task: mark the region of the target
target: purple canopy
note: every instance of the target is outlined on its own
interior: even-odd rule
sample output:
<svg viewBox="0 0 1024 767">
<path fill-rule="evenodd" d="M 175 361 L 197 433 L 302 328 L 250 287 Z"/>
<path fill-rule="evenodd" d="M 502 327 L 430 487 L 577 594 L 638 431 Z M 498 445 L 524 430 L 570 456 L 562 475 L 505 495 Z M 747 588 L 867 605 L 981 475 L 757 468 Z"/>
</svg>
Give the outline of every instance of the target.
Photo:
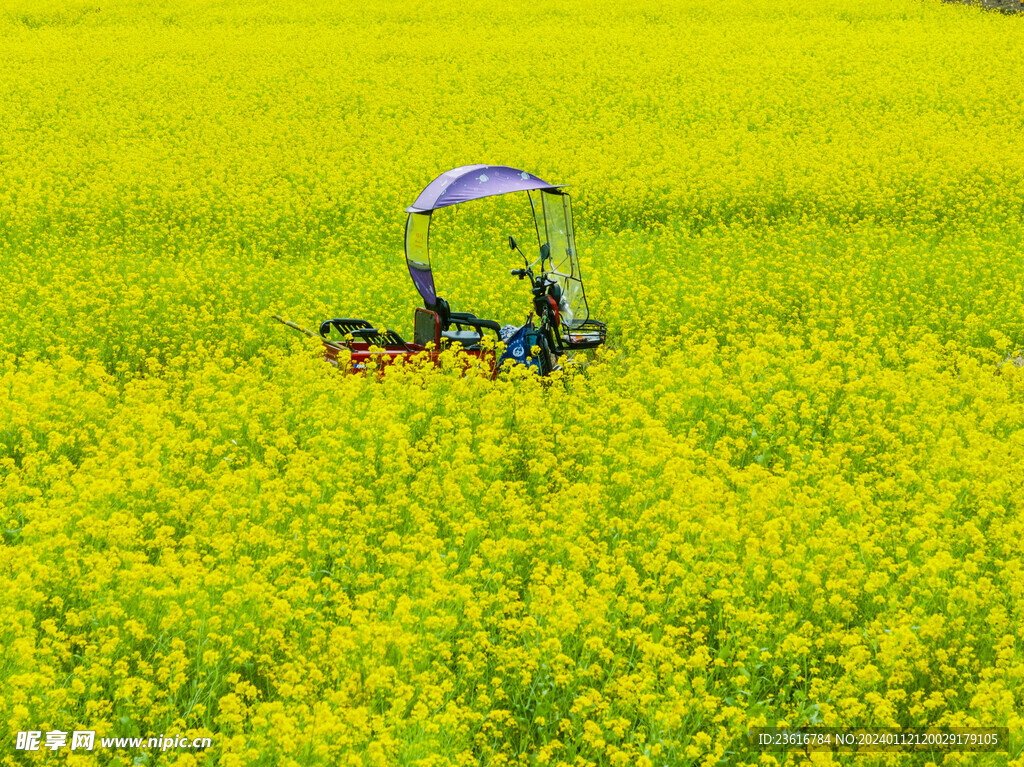
<svg viewBox="0 0 1024 767">
<path fill-rule="evenodd" d="M 422 191 L 413 204 L 405 210 L 409 213 L 428 213 L 437 209 L 485 197 L 521 191 L 556 189 L 562 185 L 551 185 L 530 173 L 506 166 L 477 164 L 457 167 L 442 174 L 435 179 Z"/>
<path fill-rule="evenodd" d="M 431 215 L 434 210 L 485 197 L 516 192 L 527 192 L 535 190 L 555 194 L 562 185 L 551 185 L 530 173 L 507 166 L 477 164 L 457 167 L 438 176 L 422 191 L 413 204 L 405 210 L 409 214 L 406 225 L 405 240 L 406 259 L 411 277 L 427 308 L 433 308 L 437 299 L 430 262 L 428 243 Z"/>
</svg>

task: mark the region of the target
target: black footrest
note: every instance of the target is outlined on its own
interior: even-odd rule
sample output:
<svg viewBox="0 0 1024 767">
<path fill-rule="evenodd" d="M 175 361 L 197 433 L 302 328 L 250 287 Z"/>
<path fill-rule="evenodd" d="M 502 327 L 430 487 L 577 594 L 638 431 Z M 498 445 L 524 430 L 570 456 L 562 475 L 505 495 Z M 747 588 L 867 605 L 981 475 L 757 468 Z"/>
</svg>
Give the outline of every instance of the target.
<svg viewBox="0 0 1024 767">
<path fill-rule="evenodd" d="M 372 329 L 371 323 L 361 319 L 335 318 L 323 321 L 320 326 L 319 331 L 320 335 L 324 338 L 329 338 L 330 332 L 332 327 L 338 331 L 342 336 L 352 333 L 357 330 L 364 329 Z"/>
<path fill-rule="evenodd" d="M 380 330 L 372 328 L 362 328 L 354 330 L 349 333 L 353 338 L 367 344 L 369 346 L 377 346 L 383 348 L 410 350 L 408 346 L 400 336 L 394 330 Z"/>
</svg>

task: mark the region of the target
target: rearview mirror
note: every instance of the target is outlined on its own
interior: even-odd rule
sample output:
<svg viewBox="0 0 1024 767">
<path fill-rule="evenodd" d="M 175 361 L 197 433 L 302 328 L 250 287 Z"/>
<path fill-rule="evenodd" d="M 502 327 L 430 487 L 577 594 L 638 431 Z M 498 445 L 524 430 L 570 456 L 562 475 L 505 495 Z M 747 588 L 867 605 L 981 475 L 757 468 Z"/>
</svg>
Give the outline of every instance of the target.
<svg viewBox="0 0 1024 767">
<path fill-rule="evenodd" d="M 513 236 L 510 235 L 508 238 L 509 246 L 510 246 L 510 250 L 516 250 L 517 248 L 517 244 Z"/>
<path fill-rule="evenodd" d="M 550 247 L 549 243 L 544 243 L 540 248 L 541 262 L 550 259 Z"/>
</svg>

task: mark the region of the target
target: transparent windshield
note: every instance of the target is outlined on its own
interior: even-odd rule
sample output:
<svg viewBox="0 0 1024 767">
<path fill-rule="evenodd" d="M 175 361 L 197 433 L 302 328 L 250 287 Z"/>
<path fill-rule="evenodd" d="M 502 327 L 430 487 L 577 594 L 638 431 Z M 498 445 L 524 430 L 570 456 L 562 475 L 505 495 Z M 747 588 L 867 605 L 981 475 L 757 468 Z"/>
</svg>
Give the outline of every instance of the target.
<svg viewBox="0 0 1024 767">
<path fill-rule="evenodd" d="M 545 263 L 545 272 L 559 283 L 563 293 L 562 320 L 569 327 L 579 326 L 590 317 L 579 267 L 575 241 L 570 199 L 567 194 L 543 191 L 540 195 L 542 208 L 538 212 L 538 233 L 541 240 L 550 246 L 550 261 Z"/>
</svg>

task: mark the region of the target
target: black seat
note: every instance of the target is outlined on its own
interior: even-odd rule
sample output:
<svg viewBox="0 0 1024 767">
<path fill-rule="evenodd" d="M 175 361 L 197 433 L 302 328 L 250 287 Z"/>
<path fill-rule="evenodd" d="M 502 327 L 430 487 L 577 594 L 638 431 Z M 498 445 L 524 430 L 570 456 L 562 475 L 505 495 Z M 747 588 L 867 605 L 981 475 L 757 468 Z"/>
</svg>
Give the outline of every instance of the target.
<svg viewBox="0 0 1024 767">
<path fill-rule="evenodd" d="M 469 312 L 452 312 L 450 306 L 446 300 L 438 296 L 434 305 L 428 308 L 437 313 L 439 317 L 443 337 L 448 338 L 448 333 L 453 325 L 461 332 L 463 327 L 473 328 L 478 339 L 473 343 L 478 343 L 482 337 L 485 329 L 491 330 L 500 337 L 500 325 L 495 321 L 482 319 Z M 450 340 L 462 340 L 452 338 Z"/>
<path fill-rule="evenodd" d="M 448 330 L 440 332 L 442 339 L 450 343 L 459 342 L 465 350 L 476 346 L 482 339 L 481 335 L 473 331 L 455 330 Z"/>
</svg>

